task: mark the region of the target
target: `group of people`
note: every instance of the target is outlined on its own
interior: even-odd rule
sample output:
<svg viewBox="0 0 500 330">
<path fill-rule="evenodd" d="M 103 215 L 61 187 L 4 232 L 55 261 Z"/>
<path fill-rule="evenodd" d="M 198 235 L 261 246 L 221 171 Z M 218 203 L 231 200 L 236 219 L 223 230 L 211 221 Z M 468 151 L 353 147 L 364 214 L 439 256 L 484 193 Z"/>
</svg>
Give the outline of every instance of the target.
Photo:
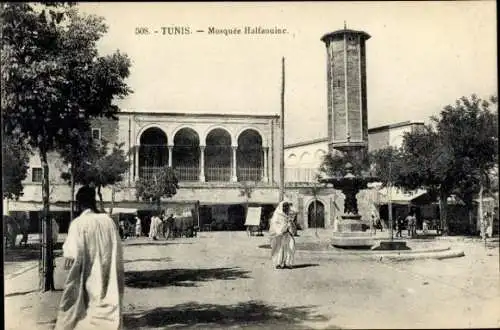
<svg viewBox="0 0 500 330">
<path fill-rule="evenodd" d="M 169 217 L 165 216 L 164 210 L 159 216 L 158 213 L 154 214 L 151 218 L 150 226 L 150 230 L 147 236 L 153 240 L 157 240 L 161 234 L 165 239 L 169 239 L 172 235 L 174 223 L 174 217 L 172 213 Z M 140 238 L 143 234 L 142 225 L 142 221 L 137 214 L 134 218 L 135 222 L 134 227 L 134 233 L 136 238 Z M 128 238 L 129 234 L 129 231 L 127 227 L 126 221 L 122 219 L 119 223 L 119 233 L 121 238 L 124 239 Z"/>
<path fill-rule="evenodd" d="M 408 237 L 412 238 L 417 236 L 417 220 L 416 216 L 414 212 L 410 212 L 404 220 L 401 216 L 397 216 L 395 223 L 396 228 L 396 232 L 395 237 L 399 237 L 402 238 L 402 231 L 406 228 L 408 232 Z M 425 224 L 424 231 L 426 232 L 428 228 L 426 222 Z"/>
<path fill-rule="evenodd" d="M 167 218 L 164 210 L 160 214 L 158 213 L 154 214 L 151 218 L 150 229 L 148 237 L 153 240 L 157 240 L 161 235 L 166 239 L 170 238 L 172 234 L 174 223 L 174 217 L 172 213 Z"/>
<path fill-rule="evenodd" d="M 96 205 L 95 188 L 84 186 L 76 193 L 76 205 L 80 215 L 71 222 L 63 248 L 64 268 L 68 273 L 60 303 L 55 328 L 57 330 L 82 329 L 122 329 L 122 311 L 124 288 L 124 272 L 123 251 L 119 228 L 115 222 L 108 214 L 99 212 Z M 271 246 L 272 264 L 277 269 L 289 269 L 293 268 L 295 249 L 294 233 L 296 232 L 294 219 L 295 215 L 291 203 L 282 200 L 277 207 L 270 221 L 269 233 Z M 161 231 L 168 238 L 170 226 L 161 226 L 165 213 L 153 215 L 151 223 L 150 237 L 155 240 Z M 140 220 L 136 216 L 136 235 L 140 235 L 142 230 Z M 173 222 L 173 215 L 166 219 L 166 223 Z"/>
</svg>

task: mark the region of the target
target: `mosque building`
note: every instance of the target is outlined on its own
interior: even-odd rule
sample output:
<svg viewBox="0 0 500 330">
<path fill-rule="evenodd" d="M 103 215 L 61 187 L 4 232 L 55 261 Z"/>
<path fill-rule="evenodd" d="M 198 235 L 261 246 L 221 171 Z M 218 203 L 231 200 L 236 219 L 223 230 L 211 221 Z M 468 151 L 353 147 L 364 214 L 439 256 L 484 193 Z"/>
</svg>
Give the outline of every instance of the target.
<svg viewBox="0 0 500 330">
<path fill-rule="evenodd" d="M 364 32 L 344 29 L 328 34 L 322 39 L 327 44 L 328 76 L 328 133 L 326 138 L 281 146 L 280 115 L 201 113 L 168 112 L 167 108 L 154 112 L 125 110 L 120 112 L 117 119 L 95 119 L 92 126 L 93 139 L 104 139 L 111 143 L 123 143 L 130 165 L 123 182 L 114 187 L 107 187 L 102 191 L 106 207 L 113 206 L 116 211 L 135 209 L 141 212 L 150 212 L 155 206 L 136 198 L 135 185 L 139 179 L 153 176 L 163 166 L 170 166 L 175 170 L 180 186 L 176 195 L 161 202 L 164 208 L 174 205 L 195 205 L 198 213 L 200 230 L 244 230 L 245 206 L 258 206 L 262 208 L 261 222 L 265 225 L 279 199 L 280 173 L 284 170 L 286 198 L 291 199 L 298 213 L 297 220 L 301 228 L 316 227 L 332 228 L 335 217 L 342 212 L 343 195 L 330 187 L 313 188 L 319 185 L 315 177 L 323 159 L 334 147 L 356 144 L 372 150 L 401 144 L 403 133 L 423 126 L 421 122 L 404 122 L 367 129 L 367 117 L 365 55 L 365 41 L 370 37 Z M 24 183 L 24 193 L 19 200 L 10 202 L 8 210 L 29 212 L 30 218 L 36 219 L 41 208 L 41 193 L 42 169 L 37 155 L 30 158 L 28 175 Z M 66 230 L 69 222 L 70 186 L 60 178 L 61 171 L 67 169 L 56 153 L 50 156 L 50 194 L 51 210 L 60 214 L 62 220 L 61 231 Z M 377 196 L 371 189 L 359 193 L 360 213 L 365 217 L 375 208 Z M 281 149 L 284 148 L 284 169 L 280 168 Z M 39 230 L 37 221 L 31 221 L 33 231 Z"/>
</svg>

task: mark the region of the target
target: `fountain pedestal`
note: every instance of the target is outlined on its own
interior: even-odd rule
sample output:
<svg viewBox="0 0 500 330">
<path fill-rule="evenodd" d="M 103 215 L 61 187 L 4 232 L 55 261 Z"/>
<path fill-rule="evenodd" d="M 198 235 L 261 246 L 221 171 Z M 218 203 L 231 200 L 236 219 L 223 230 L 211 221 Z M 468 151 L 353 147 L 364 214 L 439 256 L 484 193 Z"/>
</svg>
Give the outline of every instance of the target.
<svg viewBox="0 0 500 330">
<path fill-rule="evenodd" d="M 345 197 L 344 208 L 344 213 L 336 227 L 336 231 L 333 232 L 332 245 L 336 247 L 366 249 L 370 248 L 376 244 L 371 234 L 367 229 L 370 227 L 363 223 L 361 215 L 358 214 L 358 208 L 356 196 L 361 189 L 366 189 L 369 182 L 377 181 L 375 177 L 357 177 L 352 174 L 352 166 L 349 162 L 345 167 L 347 174 L 342 177 L 320 179 L 320 182 L 333 184 L 334 188 L 341 190 Z"/>
</svg>

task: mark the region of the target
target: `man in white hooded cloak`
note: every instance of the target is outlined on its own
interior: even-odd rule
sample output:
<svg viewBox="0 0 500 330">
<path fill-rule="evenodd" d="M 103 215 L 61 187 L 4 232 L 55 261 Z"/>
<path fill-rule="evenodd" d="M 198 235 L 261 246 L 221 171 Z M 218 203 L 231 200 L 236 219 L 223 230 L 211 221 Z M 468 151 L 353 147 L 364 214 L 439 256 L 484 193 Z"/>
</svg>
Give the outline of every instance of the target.
<svg viewBox="0 0 500 330">
<path fill-rule="evenodd" d="M 122 304 L 124 289 L 124 279 L 123 254 L 120 236 L 115 222 L 106 214 L 97 212 L 95 197 L 95 189 L 85 186 L 78 191 L 76 196 L 77 206 L 81 212 L 80 216 L 71 222 L 63 248 L 63 254 L 65 258 L 65 269 L 69 271 L 64 287 L 64 291 L 60 303 L 55 329 L 62 330 L 79 329 L 83 330 L 94 329 L 120 329 L 122 325 Z"/>
</svg>

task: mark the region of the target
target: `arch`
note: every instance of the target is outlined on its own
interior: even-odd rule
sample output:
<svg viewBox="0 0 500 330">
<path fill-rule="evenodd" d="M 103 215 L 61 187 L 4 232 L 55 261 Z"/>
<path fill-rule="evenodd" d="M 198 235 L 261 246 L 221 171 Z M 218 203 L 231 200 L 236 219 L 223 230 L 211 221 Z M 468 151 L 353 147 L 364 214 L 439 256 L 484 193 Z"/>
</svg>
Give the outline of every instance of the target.
<svg viewBox="0 0 500 330">
<path fill-rule="evenodd" d="M 152 123 L 154 124 L 149 124 L 141 128 L 140 129 L 136 136 L 136 145 L 140 145 L 140 140 L 144 132 L 151 128 L 155 128 L 159 129 L 164 133 L 167 138 L 167 141 L 170 141 L 170 138 L 167 133 L 162 126 Z"/>
<path fill-rule="evenodd" d="M 175 136 L 181 131 L 188 129 L 194 132 L 195 132 L 198 137 L 199 142 L 201 142 L 201 135 L 196 128 L 190 125 L 184 125 L 184 124 L 176 127 L 172 132 L 172 142 L 174 142 Z"/>
<path fill-rule="evenodd" d="M 312 199 L 309 204 L 307 208 L 308 228 L 325 228 L 325 203 L 318 198 L 316 200 Z"/>
<path fill-rule="evenodd" d="M 322 162 L 324 157 L 325 157 L 326 153 L 326 151 L 322 149 L 318 149 L 317 151 L 316 149 L 315 155 L 314 157 L 316 161 L 321 162 Z"/>
<path fill-rule="evenodd" d="M 311 153 L 309 151 L 304 151 L 300 157 L 300 163 L 301 165 L 305 164 L 309 164 L 312 160 Z"/>
<path fill-rule="evenodd" d="M 172 164 L 180 181 L 196 181 L 199 179 L 200 147 L 199 133 L 190 126 L 184 126 L 177 129 L 173 135 Z"/>
<path fill-rule="evenodd" d="M 138 157 L 139 173 L 139 177 L 147 179 L 153 176 L 164 166 L 168 165 L 169 161 L 168 144 L 168 139 L 167 135 L 162 128 L 155 125 L 156 126 L 150 126 L 146 129 L 142 131 L 139 137 L 139 153 Z"/>
<path fill-rule="evenodd" d="M 262 145 L 263 141 L 261 134 L 257 130 L 251 129 L 246 129 L 239 134 L 237 142 L 238 145 L 236 158 L 237 164 L 237 177 L 239 181 L 259 181 L 262 179 L 263 173 L 264 150 Z"/>
<path fill-rule="evenodd" d="M 229 136 L 230 136 L 231 140 L 231 145 L 235 145 L 232 143 L 236 143 L 233 135 L 230 129 L 221 125 L 213 125 L 208 128 L 205 131 L 202 138 L 204 145 L 207 145 L 207 139 L 210 133 L 215 130 L 218 129 L 226 131 Z"/>
<path fill-rule="evenodd" d="M 204 169 L 206 181 L 229 181 L 232 174 L 232 161 L 233 154 L 231 141 L 233 141 L 230 132 L 226 129 L 222 127 L 213 127 L 207 134 L 205 138 L 205 160 Z"/>
<path fill-rule="evenodd" d="M 236 135 L 236 139 L 234 140 L 238 141 L 238 140 L 243 133 L 248 130 L 252 130 L 257 132 L 260 136 L 262 140 L 262 146 L 264 147 L 268 147 L 268 142 L 261 130 L 253 126 L 245 126 L 244 128 L 240 129 Z"/>
<path fill-rule="evenodd" d="M 287 165 L 292 166 L 293 166 L 297 165 L 298 159 L 297 155 L 295 153 L 290 153 L 286 159 L 287 161 Z"/>
</svg>

